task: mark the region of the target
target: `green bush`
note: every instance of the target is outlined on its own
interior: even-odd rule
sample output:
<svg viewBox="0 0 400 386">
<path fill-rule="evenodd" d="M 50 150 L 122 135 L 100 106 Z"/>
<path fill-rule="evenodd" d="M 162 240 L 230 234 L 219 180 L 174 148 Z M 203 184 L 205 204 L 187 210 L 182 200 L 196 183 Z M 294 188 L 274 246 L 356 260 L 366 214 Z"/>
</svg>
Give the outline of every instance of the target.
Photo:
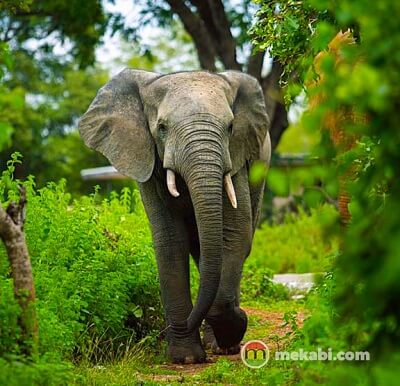
<svg viewBox="0 0 400 386">
<path fill-rule="evenodd" d="M 65 181 L 49 184 L 45 189 L 35 190 L 33 180 L 26 182 L 28 190 L 28 209 L 25 230 L 32 263 L 37 295 L 37 307 L 39 323 L 40 353 L 59 358 L 71 359 L 82 358 L 93 360 L 109 359 L 129 349 L 127 345 L 138 341 L 161 326 L 161 308 L 156 266 L 148 222 L 136 191 L 132 192 L 126 188 L 119 194 L 113 193 L 110 198 L 97 203 L 97 193 L 73 201 L 65 189 Z M 18 308 L 13 299 L 9 267 L 4 247 L 0 246 L 0 356 L 6 357 L 18 353 L 18 329 L 17 324 Z"/>
<path fill-rule="evenodd" d="M 243 275 L 241 289 L 241 301 L 252 301 L 255 299 L 262 302 L 268 302 L 272 300 L 289 300 L 289 289 L 282 284 L 273 282 L 273 271 L 269 269 L 259 268 L 254 269 L 245 269 Z"/>
<path fill-rule="evenodd" d="M 333 238 L 325 239 L 323 233 L 323 223 L 329 218 L 335 218 L 335 209 L 327 205 L 312 209 L 309 215 L 299 206 L 299 213 L 292 213 L 285 216 L 283 222 L 279 224 L 264 222 L 255 234 L 251 253 L 244 265 L 243 276 L 241 284 L 241 300 L 250 301 L 257 299 L 266 302 L 273 300 L 286 300 L 290 297 L 289 291 L 284 285 L 273 283 L 273 273 L 291 273 L 322 272 L 329 270 L 338 247 L 337 240 Z"/>
<path fill-rule="evenodd" d="M 334 216 L 334 209 L 327 205 L 319 209 L 311 209 L 311 214 L 308 214 L 299 207 L 299 214 L 290 214 L 285 217 L 283 224 L 271 224 L 264 222 L 255 234 L 251 253 L 245 265 L 245 272 L 253 272 L 259 269 L 263 269 L 267 268 L 271 270 L 275 273 L 291 273 L 322 272 L 328 269 L 331 263 L 329 256 L 337 251 L 337 241 L 333 238 L 325 239 L 323 236 L 323 227 L 322 223 L 326 217 Z"/>
<path fill-rule="evenodd" d="M 45 358 L 40 360 L 35 363 L 26 363 L 18 360 L 8 361 L 0 358 L 0 384 L 10 386 L 26 386 L 39 385 L 54 386 L 69 385 L 73 379 L 73 375 L 71 371 L 72 366 L 65 363 L 49 363 Z"/>
</svg>

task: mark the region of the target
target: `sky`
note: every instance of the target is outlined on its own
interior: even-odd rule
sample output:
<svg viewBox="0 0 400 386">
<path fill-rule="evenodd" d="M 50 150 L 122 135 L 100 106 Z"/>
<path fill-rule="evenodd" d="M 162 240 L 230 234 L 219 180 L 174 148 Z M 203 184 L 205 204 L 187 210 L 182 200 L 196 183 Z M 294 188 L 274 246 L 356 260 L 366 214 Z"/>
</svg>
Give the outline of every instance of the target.
<svg viewBox="0 0 400 386">
<path fill-rule="evenodd" d="M 112 38 L 108 32 L 104 38 L 104 44 L 100 46 L 96 51 L 96 55 L 97 61 L 106 67 L 111 69 L 112 73 L 118 72 L 119 68 L 115 63 L 123 54 L 121 50 L 121 41 L 117 33 Z M 115 5 L 103 0 L 103 6 L 107 12 L 120 13 L 124 16 L 126 23 L 135 22 L 139 16 L 138 13 L 137 6 L 133 6 L 133 1 L 129 0 L 115 0 Z M 150 34 L 147 30 L 145 35 Z M 146 36 L 142 37 L 146 39 Z"/>
</svg>

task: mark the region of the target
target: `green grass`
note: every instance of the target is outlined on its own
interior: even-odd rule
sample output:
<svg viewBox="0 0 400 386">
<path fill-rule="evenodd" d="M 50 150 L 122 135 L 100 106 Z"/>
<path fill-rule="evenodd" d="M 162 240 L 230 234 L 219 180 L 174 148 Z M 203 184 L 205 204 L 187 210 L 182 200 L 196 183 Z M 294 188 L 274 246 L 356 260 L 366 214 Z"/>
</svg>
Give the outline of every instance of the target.
<svg viewBox="0 0 400 386">
<path fill-rule="evenodd" d="M 376 385 L 394 385 L 396 379 L 400 362 L 400 356 L 390 358 L 386 361 L 374 361 L 362 363 L 350 362 L 302 361 L 278 361 L 273 358 L 274 347 L 280 350 L 297 351 L 301 348 L 307 351 L 315 351 L 318 347 L 325 348 L 332 347 L 334 351 L 356 349 L 345 345 L 344 330 L 337 327 L 332 311 L 331 300 L 335 283 L 333 275 L 328 275 L 310 295 L 305 301 L 279 301 L 266 303 L 255 299 L 250 303 L 243 304 L 244 308 L 250 309 L 248 331 L 244 340 L 262 339 L 272 348 L 269 362 L 262 369 L 251 369 L 245 366 L 240 359 L 233 360 L 229 357 L 222 356 L 214 363 L 198 368 L 194 366 L 175 366 L 168 365 L 162 351 L 147 350 L 139 351 L 118 362 L 101 367 L 82 365 L 75 368 L 72 377 L 75 385 L 192 385 L 248 385 L 252 384 L 263 385 L 326 385 L 339 386 L 349 384 L 357 386 Z M 293 333 L 289 337 L 276 335 L 277 325 L 291 324 Z M 267 312 L 279 312 L 282 318 L 269 324 L 263 316 Z M 294 316 L 298 311 L 308 315 L 302 328 L 294 322 Z"/>
<path fill-rule="evenodd" d="M 251 369 L 245 366 L 240 359 L 233 360 L 223 355 L 214 363 L 204 366 L 172 366 L 167 364 L 167 360 L 161 351 L 147 350 L 131 352 L 127 357 L 117 362 L 102 366 L 83 364 L 74 368 L 68 384 L 77 385 L 97 385 L 112 386 L 122 385 L 238 385 L 326 385 L 339 386 L 349 384 L 356 386 L 377 385 L 393 385 L 397 375 L 400 362 L 400 357 L 393 357 L 385 361 L 367 363 L 310 361 L 276 361 L 272 354 L 268 363 L 262 369 Z M 282 324 L 291 322 L 291 314 L 301 311 L 309 314 L 314 311 L 318 300 L 321 308 L 306 320 L 304 329 L 294 326 L 295 336 L 290 339 L 281 338 L 279 350 L 315 350 L 322 345 L 327 344 L 332 347 L 339 347 L 343 342 L 340 338 L 341 331 L 336 331 L 336 338 L 332 331 L 323 333 L 324 329 L 336 329 L 329 316 L 329 307 L 324 294 L 313 293 L 306 302 L 286 301 L 278 301 L 274 305 L 253 301 L 250 307 L 265 313 L 265 310 L 283 313 Z M 257 339 L 270 335 L 269 347 L 273 346 L 275 325 L 263 322 L 261 316 L 250 316 L 248 331 L 244 340 Z M 313 338 L 321 339 L 318 344 Z M 249 307 L 247 303 L 243 307 Z"/>
<path fill-rule="evenodd" d="M 202 385 L 211 384 L 249 384 L 260 376 L 266 380 L 283 378 L 279 367 L 267 365 L 266 369 L 254 371 L 248 368 L 239 360 L 231 361 L 228 357 L 222 356 L 214 363 L 197 370 L 188 370 L 187 366 L 175 369 L 167 364 L 167 360 L 161 351 L 145 350 L 133 352 L 125 358 L 115 363 L 103 366 L 91 366 L 87 364 L 77 366 L 74 371 L 74 384 L 79 385 L 130 385 L 134 384 L 153 385 L 198 384 Z M 245 340 L 258 339 L 269 335 L 276 326 L 263 322 L 260 316 L 249 316 L 249 325 Z M 304 309 L 304 304 L 293 301 L 280 301 L 272 306 L 267 305 L 261 302 L 251 304 L 251 308 L 262 311 L 268 310 L 285 313 Z M 284 324 L 286 320 L 282 319 L 280 323 Z M 249 305 L 243 304 L 246 309 Z M 269 373 L 272 368 L 273 374 Z"/>
</svg>

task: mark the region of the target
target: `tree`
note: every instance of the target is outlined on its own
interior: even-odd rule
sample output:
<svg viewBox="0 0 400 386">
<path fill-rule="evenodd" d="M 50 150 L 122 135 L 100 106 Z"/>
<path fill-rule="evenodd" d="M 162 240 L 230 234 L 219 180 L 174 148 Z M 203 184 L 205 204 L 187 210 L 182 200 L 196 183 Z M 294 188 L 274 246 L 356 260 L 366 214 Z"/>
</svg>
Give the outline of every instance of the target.
<svg viewBox="0 0 400 386">
<path fill-rule="evenodd" d="M 14 154 L 11 161 L 8 162 L 8 169 L 5 171 L 0 179 L 0 238 L 4 243 L 7 253 L 14 285 L 14 297 L 20 307 L 20 313 L 18 321 L 21 331 L 21 345 L 24 354 L 29 356 L 35 353 L 36 348 L 38 341 L 38 328 L 35 304 L 35 289 L 30 258 L 25 237 L 24 230 L 26 207 L 26 190 L 24 186 L 19 186 L 16 182 L 12 180 L 12 176 L 15 169 L 15 164 L 19 163 L 18 155 Z M 11 191 L 7 194 L 15 197 L 15 190 L 18 186 L 19 192 L 18 202 L 13 200 L 9 200 L 4 210 L 1 201 L 4 197 L 7 189 L 6 185 L 11 185 Z"/>
<path fill-rule="evenodd" d="M 21 98 L 18 92 L 14 92 L 0 83 L 0 110 L 4 111 L 6 110 L 17 111 L 21 109 L 21 102 L 23 106 L 23 100 L 21 101 Z M 14 131 L 13 127 L 3 113 L 0 118 L 0 151 L 6 147 L 10 145 L 12 135 Z M 12 62 L 10 54 L 8 45 L 3 43 L 4 44 L 0 44 L 0 82 L 8 68 L 10 68 Z"/>
<path fill-rule="evenodd" d="M 42 185 L 47 181 L 65 177 L 69 178 L 74 191 L 81 190 L 83 186 L 79 174 L 80 168 L 99 166 L 108 164 L 105 158 L 87 149 L 81 141 L 77 140 L 73 132 L 75 124 L 90 103 L 97 91 L 108 79 L 107 72 L 98 68 L 77 69 L 71 64 L 58 68 L 58 62 L 54 60 L 52 69 L 56 73 L 49 77 L 49 72 L 44 70 L 41 63 L 32 59 L 27 53 L 20 51 L 13 51 L 12 77 L 8 75 L 2 86 L 6 91 L 0 94 L 0 104 L 3 108 L 0 120 L 3 124 L 13 129 L 0 148 L 0 163 L 5 164 L 13 152 L 17 151 L 24 155 L 25 162 L 17 168 L 16 175 L 19 179 L 30 174 L 35 174 L 38 184 Z M 50 60 L 46 65 L 50 72 Z"/>
<path fill-rule="evenodd" d="M 24 50 L 36 58 L 45 62 L 45 58 L 56 56 L 53 51 L 54 42 L 58 40 L 63 43 L 64 48 L 71 57 L 76 60 L 81 68 L 94 63 L 94 49 L 103 35 L 110 20 L 110 16 L 106 15 L 100 0 L 90 0 L 83 2 L 76 0 L 26 0 L 18 2 L 6 0 L 5 4 L 0 5 L 0 40 L 20 49 L 28 39 L 36 41 L 31 45 L 25 45 Z M 65 60 L 68 55 L 63 55 Z"/>
<path fill-rule="evenodd" d="M 14 296 L 21 309 L 18 322 L 21 329 L 22 346 L 24 354 L 29 355 L 34 354 L 38 340 L 38 329 L 35 305 L 35 289 L 30 259 L 24 232 L 26 197 L 26 191 L 24 187 L 20 187 L 20 195 L 18 202 L 10 201 L 5 210 L 1 202 L 5 193 L 5 181 L 10 180 L 15 168 L 15 164 L 19 162 L 18 156 L 14 155 L 12 160 L 8 164 L 8 169 L 0 179 L 0 238 L 4 243 L 10 265 L 14 286 Z M 0 107 L 3 111 L 7 110 L 11 114 L 20 113 L 24 105 L 24 101 L 19 90 L 10 88 L 0 83 Z M 9 145 L 14 129 L 8 117 L 3 114 L 0 120 L 0 151 Z M 7 71 L 11 69 L 13 63 L 8 44 L 0 41 L 0 82 Z M 27 9 L 27 0 L 20 1 L 17 7 L 7 1 L 0 6 L 0 14 L 5 6 L 13 6 L 14 11 Z"/>
<path fill-rule="evenodd" d="M 288 125 L 287 115 L 279 82 L 282 74 L 283 68 L 277 60 L 273 60 L 271 70 L 267 76 L 263 76 L 263 66 L 266 54 L 266 49 L 255 52 L 248 33 L 251 23 L 254 6 L 249 0 L 243 0 L 236 6 L 232 6 L 229 1 L 215 0 L 159 0 L 155 1 L 145 0 L 133 0 L 142 7 L 141 25 L 156 21 L 160 27 L 169 28 L 176 18 L 181 21 L 186 31 L 191 37 L 196 50 L 201 68 L 210 71 L 216 71 L 222 68 L 247 72 L 259 80 L 263 89 L 268 110 L 271 120 L 271 141 L 274 149 Z"/>
<path fill-rule="evenodd" d="M 105 164 L 106 160 L 98 155 L 94 155 L 74 139 L 70 140 L 78 146 L 67 155 L 64 150 L 65 146 L 58 141 L 59 149 L 54 147 L 54 137 L 69 139 L 71 130 L 78 118 L 83 113 L 97 91 L 109 79 L 106 71 L 88 66 L 94 63 L 94 50 L 111 18 L 104 13 L 101 2 L 94 0 L 84 2 L 59 0 L 55 1 L 8 1 L 0 3 L 0 107 L 2 111 L 0 119 L 0 163 L 5 164 L 13 152 L 18 151 L 25 156 L 26 162 L 16 170 L 16 176 L 20 177 L 35 173 L 39 184 L 61 177 L 59 173 L 49 175 L 55 168 L 54 161 L 70 162 L 70 158 L 79 155 L 79 159 L 84 161 L 93 160 L 88 164 L 97 165 Z M 79 182 L 79 168 L 68 176 Z M 57 54 L 53 47 L 58 44 L 62 47 L 61 53 Z M 46 150 L 50 145 L 53 152 L 51 156 Z M 73 183 L 77 188 L 79 183 Z"/>
</svg>

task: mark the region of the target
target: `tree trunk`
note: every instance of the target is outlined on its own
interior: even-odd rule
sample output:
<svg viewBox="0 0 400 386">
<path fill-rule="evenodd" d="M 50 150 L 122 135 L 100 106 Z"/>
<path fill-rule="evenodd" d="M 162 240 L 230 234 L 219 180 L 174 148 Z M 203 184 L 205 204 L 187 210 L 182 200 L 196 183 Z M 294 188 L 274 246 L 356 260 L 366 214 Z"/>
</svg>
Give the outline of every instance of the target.
<svg viewBox="0 0 400 386">
<path fill-rule="evenodd" d="M 14 285 L 14 295 L 21 309 L 21 312 L 18 321 L 21 331 L 22 350 L 25 355 L 29 356 L 34 354 L 38 340 L 38 329 L 35 305 L 35 290 L 30 259 L 23 228 L 25 219 L 26 192 L 24 188 L 20 188 L 20 200 L 18 204 L 12 202 L 8 207 L 6 212 L 0 204 L 0 237 L 3 241 L 5 245 L 11 269 Z"/>
<path fill-rule="evenodd" d="M 272 151 L 276 148 L 284 132 L 289 125 L 286 108 L 285 107 L 281 88 L 279 82 L 283 69 L 279 62 L 274 60 L 272 66 L 270 73 L 266 77 L 261 79 L 261 86 L 264 92 L 267 111 L 271 121 L 270 134 Z"/>
</svg>

